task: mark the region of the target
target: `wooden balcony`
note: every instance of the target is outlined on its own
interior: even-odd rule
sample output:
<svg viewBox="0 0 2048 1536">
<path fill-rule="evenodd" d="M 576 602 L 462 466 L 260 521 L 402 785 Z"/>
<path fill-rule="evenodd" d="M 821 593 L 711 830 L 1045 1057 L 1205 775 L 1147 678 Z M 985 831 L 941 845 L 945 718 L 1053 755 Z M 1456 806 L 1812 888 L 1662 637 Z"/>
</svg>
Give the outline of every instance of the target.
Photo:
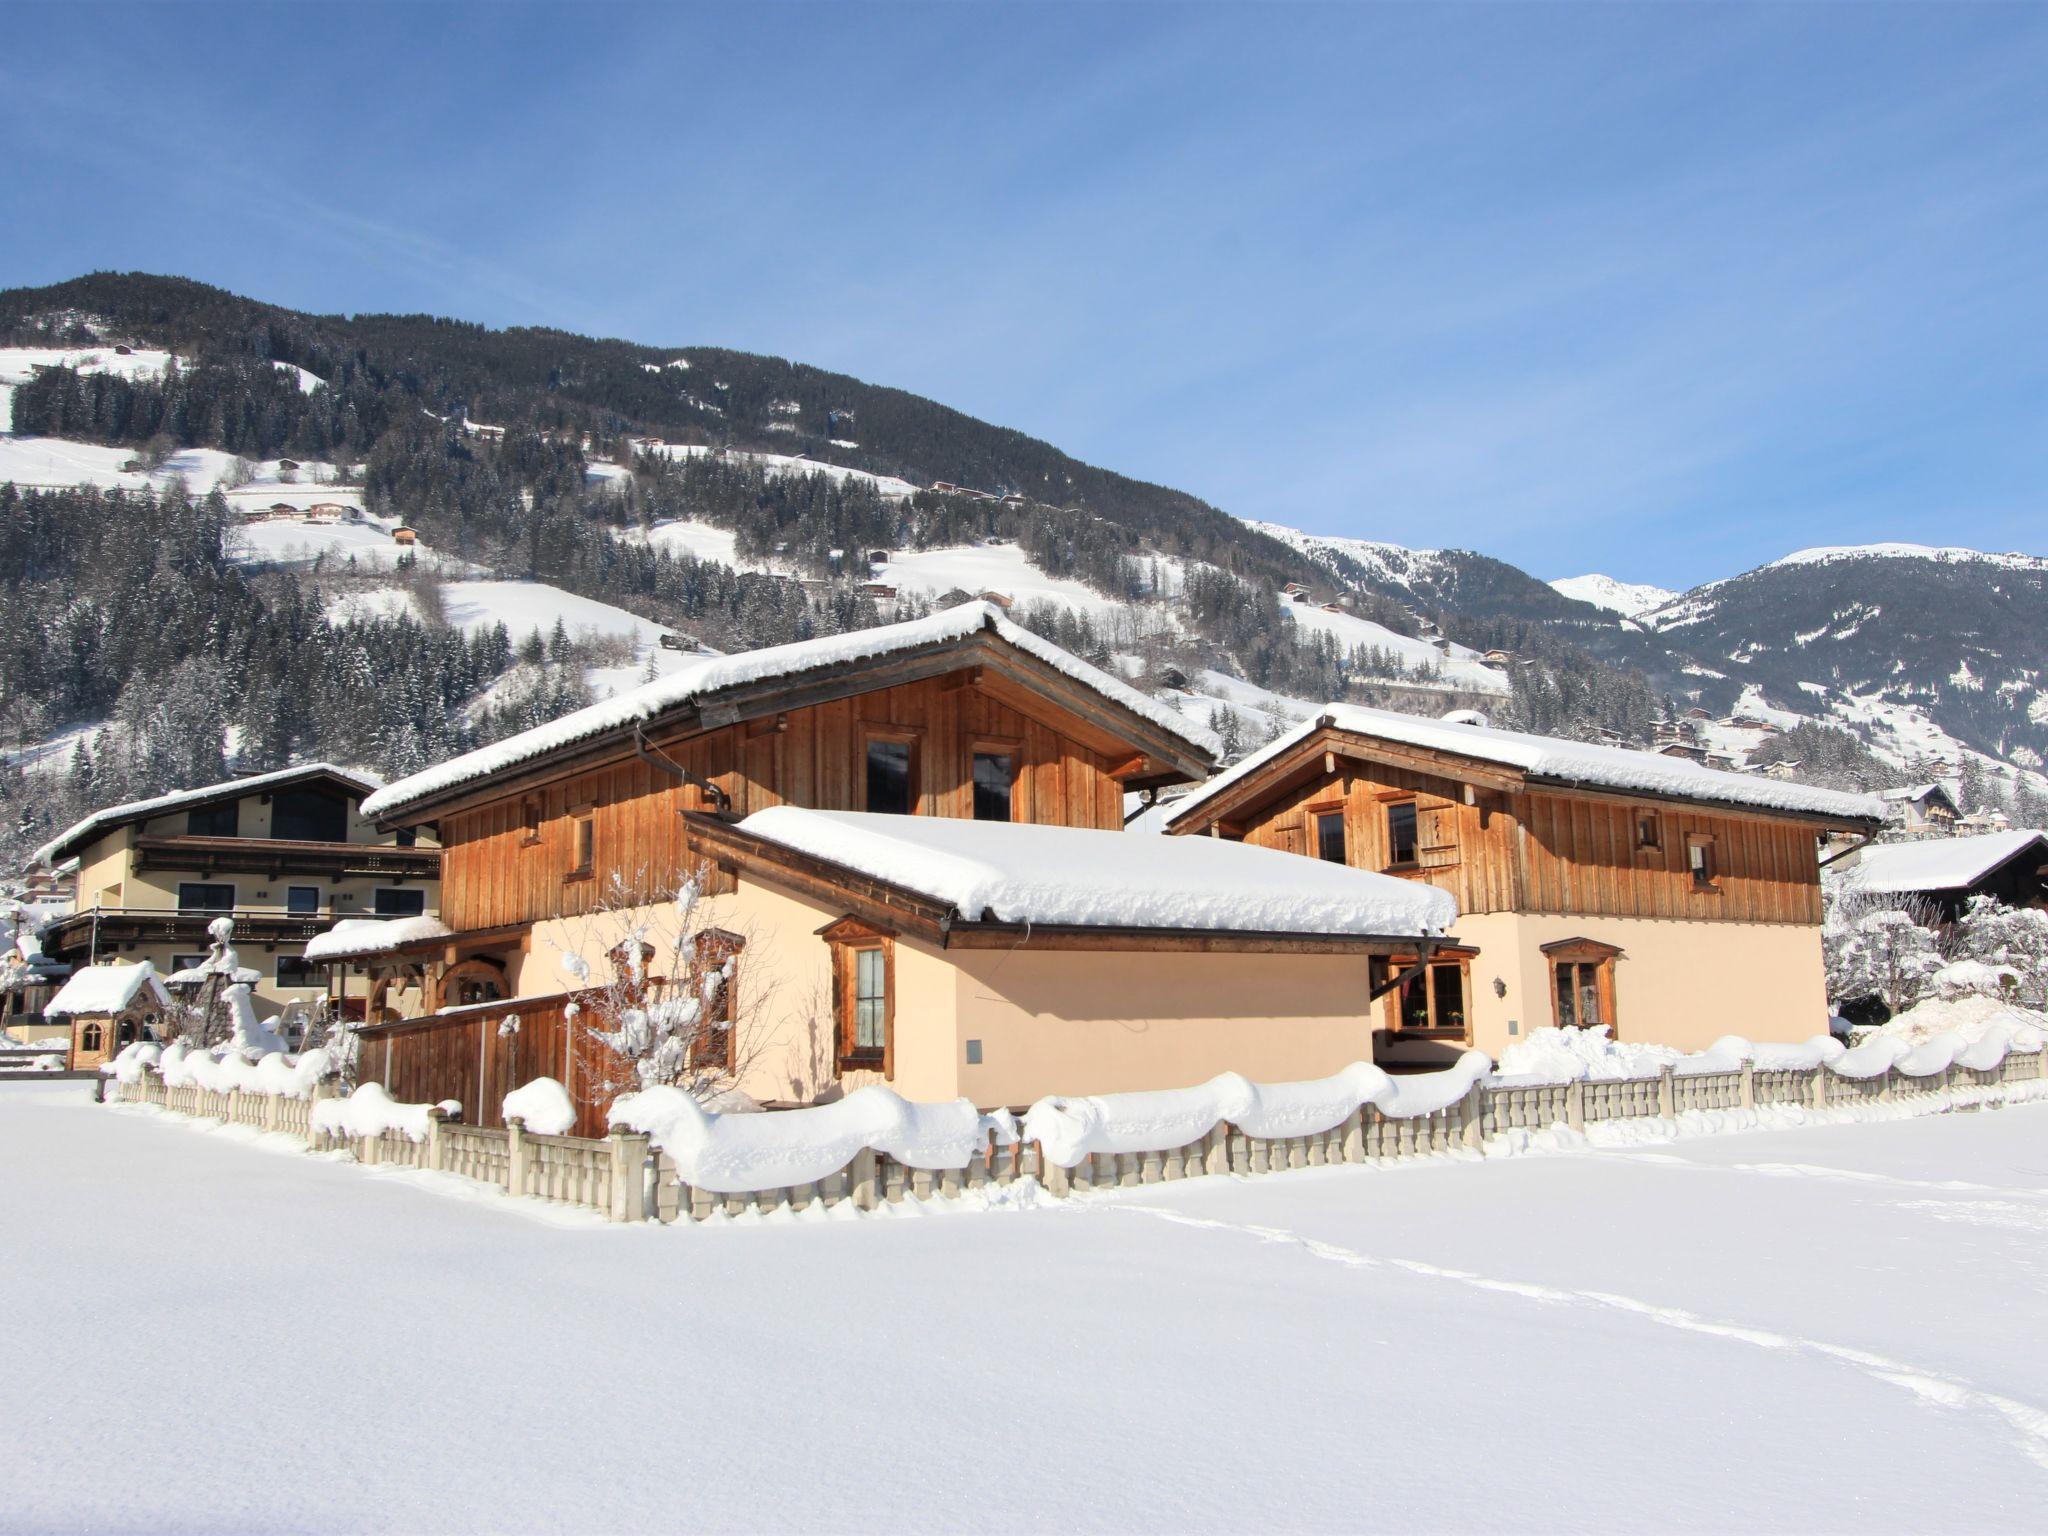
<svg viewBox="0 0 2048 1536">
<path fill-rule="evenodd" d="M 439 879 L 442 852 L 439 848 L 275 839 L 214 837 L 172 834 L 137 837 L 135 847 L 137 871 L 155 870 L 203 874 L 252 873 L 278 880 L 294 875 L 323 877 L 331 880 L 374 879 L 390 882 Z"/>
<path fill-rule="evenodd" d="M 195 953 L 207 950 L 209 923 L 222 916 L 234 919 L 236 945 L 300 944 L 335 924 L 335 913 L 288 914 L 277 910 L 191 911 L 100 907 L 74 913 L 51 926 L 44 935 L 45 954 L 77 965 L 97 947 L 105 953 L 122 944 L 171 943 Z"/>
</svg>

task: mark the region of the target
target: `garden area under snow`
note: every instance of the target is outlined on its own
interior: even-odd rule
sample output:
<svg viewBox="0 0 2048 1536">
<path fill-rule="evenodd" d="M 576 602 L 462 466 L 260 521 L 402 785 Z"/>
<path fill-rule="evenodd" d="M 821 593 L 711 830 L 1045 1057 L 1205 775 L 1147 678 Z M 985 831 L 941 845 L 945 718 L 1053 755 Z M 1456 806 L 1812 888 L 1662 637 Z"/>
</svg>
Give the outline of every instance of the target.
<svg viewBox="0 0 2048 1536">
<path fill-rule="evenodd" d="M 1189 1529 L 2036 1529 L 2047 1488 L 2048 1105 L 1912 1117 L 1905 1106 L 1866 1106 L 1860 1120 L 1681 1140 L 1524 1137 L 1509 1154 L 1195 1181 L 1040 1202 L 1028 1189 L 839 1218 L 748 1217 L 685 1228 L 613 1225 L 439 1175 L 310 1156 L 286 1139 L 93 1103 L 82 1084 L 0 1083 L 0 1168 L 0 1226 L 0 1285 L 38 1324 L 12 1336 L 0 1390 L 10 1526 L 21 1528 L 435 1529 Z M 176 1431 L 105 1439 L 104 1404 L 141 1426 L 325 1423 L 254 1453 L 200 1454 Z M 108 1277 L 147 1276 L 117 1321 L 106 1311 Z"/>
</svg>

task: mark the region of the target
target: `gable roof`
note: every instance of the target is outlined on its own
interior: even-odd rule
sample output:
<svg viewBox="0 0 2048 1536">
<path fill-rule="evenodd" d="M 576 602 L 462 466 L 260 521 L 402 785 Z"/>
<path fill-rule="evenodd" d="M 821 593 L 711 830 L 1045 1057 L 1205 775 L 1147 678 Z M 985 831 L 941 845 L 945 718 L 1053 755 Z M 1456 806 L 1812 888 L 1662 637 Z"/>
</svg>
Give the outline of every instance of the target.
<svg viewBox="0 0 2048 1536">
<path fill-rule="evenodd" d="M 786 805 L 758 811 L 738 823 L 737 831 L 915 894 L 948 910 L 962 923 L 1132 930 L 1344 937 L 1415 938 L 1440 934 L 1457 919 L 1455 899 L 1436 887 L 1221 839 L 1132 836 L 1123 832 L 1016 823 L 810 810 Z"/>
<path fill-rule="evenodd" d="M 1344 704 L 1330 704 L 1314 719 L 1306 721 L 1210 781 L 1184 802 L 1169 824 L 1176 829 L 1192 824 L 1204 808 L 1323 730 L 1333 730 L 1509 770 L 1531 786 L 1582 789 L 1824 819 L 1855 826 L 1883 821 L 1883 804 L 1874 797 L 1843 793 L 1765 777 L 1711 768 L 1660 753 L 1530 734 L 1453 719 L 1438 719 Z"/>
<path fill-rule="evenodd" d="M 249 793 L 275 789 L 316 777 L 329 777 L 361 796 L 376 790 L 382 781 L 376 776 L 322 762 L 284 769 L 102 808 L 89 814 L 37 850 L 31 857 L 31 864 L 47 864 L 70 855 L 95 838 L 122 825 L 172 811 L 245 796 Z"/>
<path fill-rule="evenodd" d="M 1856 864 L 1840 873 L 1840 889 L 1880 895 L 1965 890 L 2031 850 L 2048 861 L 2048 834 L 2031 830 L 2016 830 L 1978 835 L 1872 846 L 1860 852 Z"/>
<path fill-rule="evenodd" d="M 47 1017 L 87 1014 L 115 1015 L 129 1007 L 146 988 L 152 992 L 151 1000 L 161 1007 L 170 1007 L 171 1000 L 152 964 L 146 960 L 128 964 L 117 963 L 89 966 L 74 973 L 43 1009 Z"/>
<path fill-rule="evenodd" d="M 694 658 L 662 678 L 397 781 L 365 801 L 364 814 L 387 819 L 498 775 L 628 731 L 649 721 L 693 708 L 701 712 L 721 695 L 893 657 L 952 648 L 989 636 L 1058 672 L 1205 761 L 1213 761 L 1219 747 L 1215 737 L 1174 710 L 1010 621 L 993 604 L 971 601 L 917 620 L 723 656 Z"/>
</svg>

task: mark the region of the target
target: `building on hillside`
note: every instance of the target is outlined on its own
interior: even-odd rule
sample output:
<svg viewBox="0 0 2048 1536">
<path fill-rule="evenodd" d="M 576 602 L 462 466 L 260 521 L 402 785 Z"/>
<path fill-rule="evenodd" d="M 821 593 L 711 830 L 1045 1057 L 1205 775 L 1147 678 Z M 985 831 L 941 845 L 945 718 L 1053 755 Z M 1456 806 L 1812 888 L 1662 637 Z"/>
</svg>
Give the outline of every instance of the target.
<svg viewBox="0 0 2048 1536">
<path fill-rule="evenodd" d="M 1887 898 L 1920 898 L 1933 905 L 1942 921 L 1953 921 L 1975 896 L 1989 896 L 2010 907 L 2048 908 L 2048 834 L 2032 830 L 2012 830 L 1985 834 L 1872 845 L 1853 852 L 1842 860 L 1836 888 L 1843 895 L 1859 894 Z"/>
<path fill-rule="evenodd" d="M 1887 823 L 1896 830 L 1912 836 L 1945 836 L 1954 832 L 1960 812 L 1941 784 L 1930 782 L 1918 785 L 1888 789 L 1878 792 L 1885 806 Z"/>
<path fill-rule="evenodd" d="M 390 531 L 390 535 L 394 543 L 403 546 L 411 546 L 416 545 L 418 536 L 416 530 L 409 526 L 401 524 L 393 527 Z"/>
<path fill-rule="evenodd" d="M 69 1033 L 67 1067 L 71 1070 L 95 1070 L 128 1044 L 159 1038 L 159 1027 L 173 1004 L 154 967 L 145 960 L 89 965 L 75 972 L 47 1005 L 44 1016 L 51 1022 L 66 1025 Z"/>
<path fill-rule="evenodd" d="M 1981 805 L 1975 811 L 1959 816 L 1954 823 L 1954 832 L 1960 836 L 1974 836 L 2012 830 L 2011 818 L 2003 809 L 1989 805 Z"/>
<path fill-rule="evenodd" d="M 114 960 L 149 960 L 160 977 L 190 968 L 207 954 L 209 922 L 230 915 L 242 960 L 263 972 L 254 996 L 274 1008 L 318 1000 L 326 983 L 304 960 L 304 942 L 342 916 L 428 916 L 437 911 L 440 850 L 376 829 L 359 811 L 377 781 L 326 764 L 313 764 L 105 808 L 78 822 L 36 852 L 39 864 L 78 859 L 77 901 L 71 914 L 53 921 L 41 935 L 46 953 L 77 968 Z"/>
<path fill-rule="evenodd" d="M 1386 1000 L 1380 1040 L 1383 1061 L 1425 1059 L 1471 1045 L 1495 1057 L 1518 1036 L 1542 1025 L 1607 1025 L 1618 1037 L 1696 1049 L 1731 1031 L 1765 1039 L 1805 1039 L 1825 1027 L 1818 837 L 1836 828 L 1874 834 L 1883 814 L 1875 799 L 1709 769 L 1652 753 L 1334 704 L 1193 794 L 1167 822 L 1169 833 L 1236 839 L 1445 889 L 1458 899 L 1453 948 L 1394 961 L 1408 976 Z"/>
<path fill-rule="evenodd" d="M 376 1022 L 362 1031 L 362 1072 L 405 1100 L 458 1098 L 468 1121 L 497 1124 L 505 1091 L 541 1074 L 565 1081 L 590 1132 L 629 1074 L 596 1036 L 604 998 L 637 988 L 632 935 L 687 929 L 642 950 L 641 967 L 682 945 L 724 957 L 710 1003 L 718 1035 L 689 1049 L 764 1104 L 814 1103 L 878 1081 L 913 1099 L 1019 1106 L 1042 1095 L 1188 1086 L 1228 1069 L 1271 1080 L 1321 1076 L 1369 1055 L 1368 961 L 1433 948 L 1454 912 L 1443 895 L 1354 870 L 1320 869 L 1262 850 L 1134 838 L 1121 830 L 1126 793 L 1195 780 L 1213 768 L 1214 739 L 1171 709 L 975 603 L 907 623 L 685 664 L 656 683 L 393 784 L 365 805 L 384 829 L 435 827 L 444 851 L 442 925 L 341 927 L 313 948 L 341 976 L 368 981 Z M 667 895 L 695 880 L 687 912 Z"/>
</svg>

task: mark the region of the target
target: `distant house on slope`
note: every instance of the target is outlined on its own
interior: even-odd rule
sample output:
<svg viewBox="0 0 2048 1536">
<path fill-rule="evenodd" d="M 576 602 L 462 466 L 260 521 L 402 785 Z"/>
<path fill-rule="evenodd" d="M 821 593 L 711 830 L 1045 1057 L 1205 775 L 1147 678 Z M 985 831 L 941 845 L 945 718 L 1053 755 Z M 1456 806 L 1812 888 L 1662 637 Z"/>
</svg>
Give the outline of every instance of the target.
<svg viewBox="0 0 2048 1536">
<path fill-rule="evenodd" d="M 1844 860 L 1837 888 L 1841 893 L 1903 898 L 1918 897 L 1931 903 L 1945 921 L 1958 917 L 1973 896 L 1985 895 L 2011 907 L 2048 908 L 2048 834 L 2030 829 L 1874 845 Z"/>
<path fill-rule="evenodd" d="M 1875 799 L 1717 770 L 1658 754 L 1335 703 L 1190 795 L 1168 822 L 1169 833 L 1239 840 L 1444 889 L 1455 895 L 1461 915 L 1447 945 L 1375 963 L 1367 993 L 1382 1009 L 1376 1055 L 1385 1062 L 1421 1061 L 1473 1047 L 1494 1055 L 1540 1025 L 1607 1027 L 1619 1038 L 1697 1049 L 1732 1031 L 1788 1040 L 1810 1036 L 1827 1016 L 1821 953 L 1820 837 L 1835 830 L 1875 834 L 1883 813 Z"/>
<path fill-rule="evenodd" d="M 391 529 L 391 537 L 394 543 L 403 546 L 412 546 L 417 544 L 417 531 L 408 525 L 399 524 Z"/>
<path fill-rule="evenodd" d="M 1879 798 L 1885 803 L 1887 822 L 1896 829 L 1913 835 L 1945 835 L 1954 831 L 1959 815 L 1958 807 L 1940 784 L 1931 782 L 1919 785 L 1881 790 Z"/>
</svg>

